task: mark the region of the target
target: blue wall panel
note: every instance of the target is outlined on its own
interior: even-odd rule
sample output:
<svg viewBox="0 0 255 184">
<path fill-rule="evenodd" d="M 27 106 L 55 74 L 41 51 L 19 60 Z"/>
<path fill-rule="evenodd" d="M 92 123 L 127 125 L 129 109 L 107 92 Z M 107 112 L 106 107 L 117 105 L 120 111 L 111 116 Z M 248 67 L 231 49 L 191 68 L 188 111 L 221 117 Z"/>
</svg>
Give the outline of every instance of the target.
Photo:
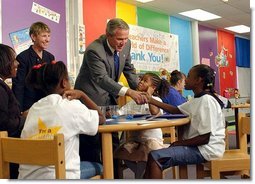
<svg viewBox="0 0 255 184">
<path fill-rule="evenodd" d="M 191 22 L 174 17 L 170 16 L 170 33 L 173 34 L 178 35 L 179 39 L 179 53 L 180 67 L 180 71 L 186 74 L 187 76 L 188 72 L 193 65 L 193 52 L 192 43 Z M 190 91 L 184 91 L 184 96 L 191 95 L 193 95 L 194 94 Z"/>
</svg>

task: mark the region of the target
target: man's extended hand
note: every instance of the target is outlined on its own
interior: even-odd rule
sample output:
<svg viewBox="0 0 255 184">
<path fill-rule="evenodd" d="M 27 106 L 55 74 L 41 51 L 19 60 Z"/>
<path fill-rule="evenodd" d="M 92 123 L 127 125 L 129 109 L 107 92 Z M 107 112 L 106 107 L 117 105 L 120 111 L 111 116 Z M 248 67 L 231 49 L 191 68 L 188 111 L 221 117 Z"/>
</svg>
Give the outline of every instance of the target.
<svg viewBox="0 0 255 184">
<path fill-rule="evenodd" d="M 136 91 L 131 89 L 128 89 L 126 95 L 131 97 L 137 104 L 143 104 L 147 103 L 147 99 L 143 92 Z"/>
</svg>

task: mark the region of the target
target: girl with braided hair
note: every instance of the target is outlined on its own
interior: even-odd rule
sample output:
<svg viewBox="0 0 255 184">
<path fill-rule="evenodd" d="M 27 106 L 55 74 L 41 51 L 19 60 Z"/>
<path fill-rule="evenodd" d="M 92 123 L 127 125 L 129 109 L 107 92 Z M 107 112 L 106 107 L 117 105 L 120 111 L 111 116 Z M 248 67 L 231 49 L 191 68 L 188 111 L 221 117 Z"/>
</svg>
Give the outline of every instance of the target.
<svg viewBox="0 0 255 184">
<path fill-rule="evenodd" d="M 102 173 L 102 165 L 96 162 L 80 161 L 79 150 L 79 135 L 85 134 L 88 135 L 94 135 L 97 133 L 99 124 L 103 124 L 105 122 L 105 118 L 103 114 L 96 104 L 83 92 L 79 90 L 75 90 L 71 89 L 66 66 L 62 61 L 40 64 L 33 66 L 26 79 L 27 85 L 32 88 L 43 91 L 45 93 L 45 97 L 33 104 L 29 111 L 21 134 L 21 138 L 42 139 L 49 139 L 53 138 L 54 134 L 60 133 L 64 134 L 65 148 L 66 178 L 69 179 L 87 179 L 91 177 Z M 49 167 L 34 166 L 21 164 L 19 168 L 19 179 L 55 179 L 55 174 L 54 167 L 49 166 Z"/>
<path fill-rule="evenodd" d="M 194 91 L 194 99 L 193 99 L 176 107 L 158 101 L 154 99 L 148 94 L 147 97 L 148 103 L 159 107 L 172 114 L 181 113 L 188 115 L 190 118 L 190 124 L 179 127 L 181 131 L 181 139 L 171 144 L 170 147 L 152 151 L 149 154 L 144 178 L 162 178 L 162 171 L 167 168 L 180 165 L 197 164 L 219 158 L 223 156 L 225 149 L 225 122 L 222 110 L 223 104 L 219 98 L 215 94 L 214 87 L 215 75 L 215 71 L 207 65 L 200 64 L 191 68 L 185 82 L 185 89 Z"/>
<path fill-rule="evenodd" d="M 118 148 L 116 150 L 114 153 L 114 157 L 120 159 L 124 160 L 126 164 L 135 174 L 136 179 L 142 178 L 144 173 L 148 154 L 152 150 L 164 148 L 162 130 L 159 128 L 156 129 L 152 129 L 140 131 L 136 131 L 130 132 L 130 136 L 129 136 L 127 141 Z M 169 86 L 170 84 L 165 79 L 161 79 L 157 74 L 153 73 L 145 73 L 142 77 L 138 85 L 138 91 L 146 92 L 153 96 L 152 98 L 159 101 L 162 101 L 160 97 L 162 97 L 168 93 Z M 124 108 L 129 108 L 133 110 L 135 114 L 146 114 L 159 115 L 164 113 L 161 109 L 156 106 L 149 104 L 137 105 L 135 101 L 132 100 L 125 105 L 120 109 L 120 113 Z"/>
</svg>

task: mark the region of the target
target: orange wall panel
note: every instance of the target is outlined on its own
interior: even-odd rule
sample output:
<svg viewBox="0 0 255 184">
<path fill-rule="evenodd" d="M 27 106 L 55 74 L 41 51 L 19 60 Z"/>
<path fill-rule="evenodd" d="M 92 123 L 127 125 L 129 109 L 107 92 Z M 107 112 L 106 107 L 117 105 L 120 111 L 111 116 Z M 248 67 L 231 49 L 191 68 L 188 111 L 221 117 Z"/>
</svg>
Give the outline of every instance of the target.
<svg viewBox="0 0 255 184">
<path fill-rule="evenodd" d="M 107 20 L 116 17 L 116 0 L 83 0 L 83 17 L 85 28 L 86 47 L 88 45 L 102 34 L 105 34 L 105 31 Z"/>
</svg>

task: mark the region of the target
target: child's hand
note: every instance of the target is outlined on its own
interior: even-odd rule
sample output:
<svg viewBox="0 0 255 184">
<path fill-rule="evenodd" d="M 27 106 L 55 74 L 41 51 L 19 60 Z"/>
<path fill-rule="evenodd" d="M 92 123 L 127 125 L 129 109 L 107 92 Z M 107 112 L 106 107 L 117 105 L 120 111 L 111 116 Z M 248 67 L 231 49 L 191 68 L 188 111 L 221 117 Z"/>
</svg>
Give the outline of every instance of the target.
<svg viewBox="0 0 255 184">
<path fill-rule="evenodd" d="M 128 89 L 126 95 L 131 97 L 136 103 L 137 104 L 141 105 L 142 104 L 147 103 L 146 99 L 143 94 L 143 92 L 137 91 L 130 89 Z"/>
<path fill-rule="evenodd" d="M 154 92 L 154 88 L 153 88 L 150 86 L 149 88 L 148 86 L 147 93 L 150 97 L 151 95 L 152 97 L 152 95 Z"/>
<path fill-rule="evenodd" d="M 143 96 L 146 100 L 145 99 L 146 103 L 150 103 L 151 99 L 152 98 L 150 94 L 147 93 L 149 92 L 143 92 L 142 94 Z"/>
<path fill-rule="evenodd" d="M 62 97 L 65 98 L 67 98 L 69 100 L 76 99 L 80 99 L 84 93 L 83 92 L 79 90 L 74 90 L 73 89 L 65 91 Z"/>
</svg>

